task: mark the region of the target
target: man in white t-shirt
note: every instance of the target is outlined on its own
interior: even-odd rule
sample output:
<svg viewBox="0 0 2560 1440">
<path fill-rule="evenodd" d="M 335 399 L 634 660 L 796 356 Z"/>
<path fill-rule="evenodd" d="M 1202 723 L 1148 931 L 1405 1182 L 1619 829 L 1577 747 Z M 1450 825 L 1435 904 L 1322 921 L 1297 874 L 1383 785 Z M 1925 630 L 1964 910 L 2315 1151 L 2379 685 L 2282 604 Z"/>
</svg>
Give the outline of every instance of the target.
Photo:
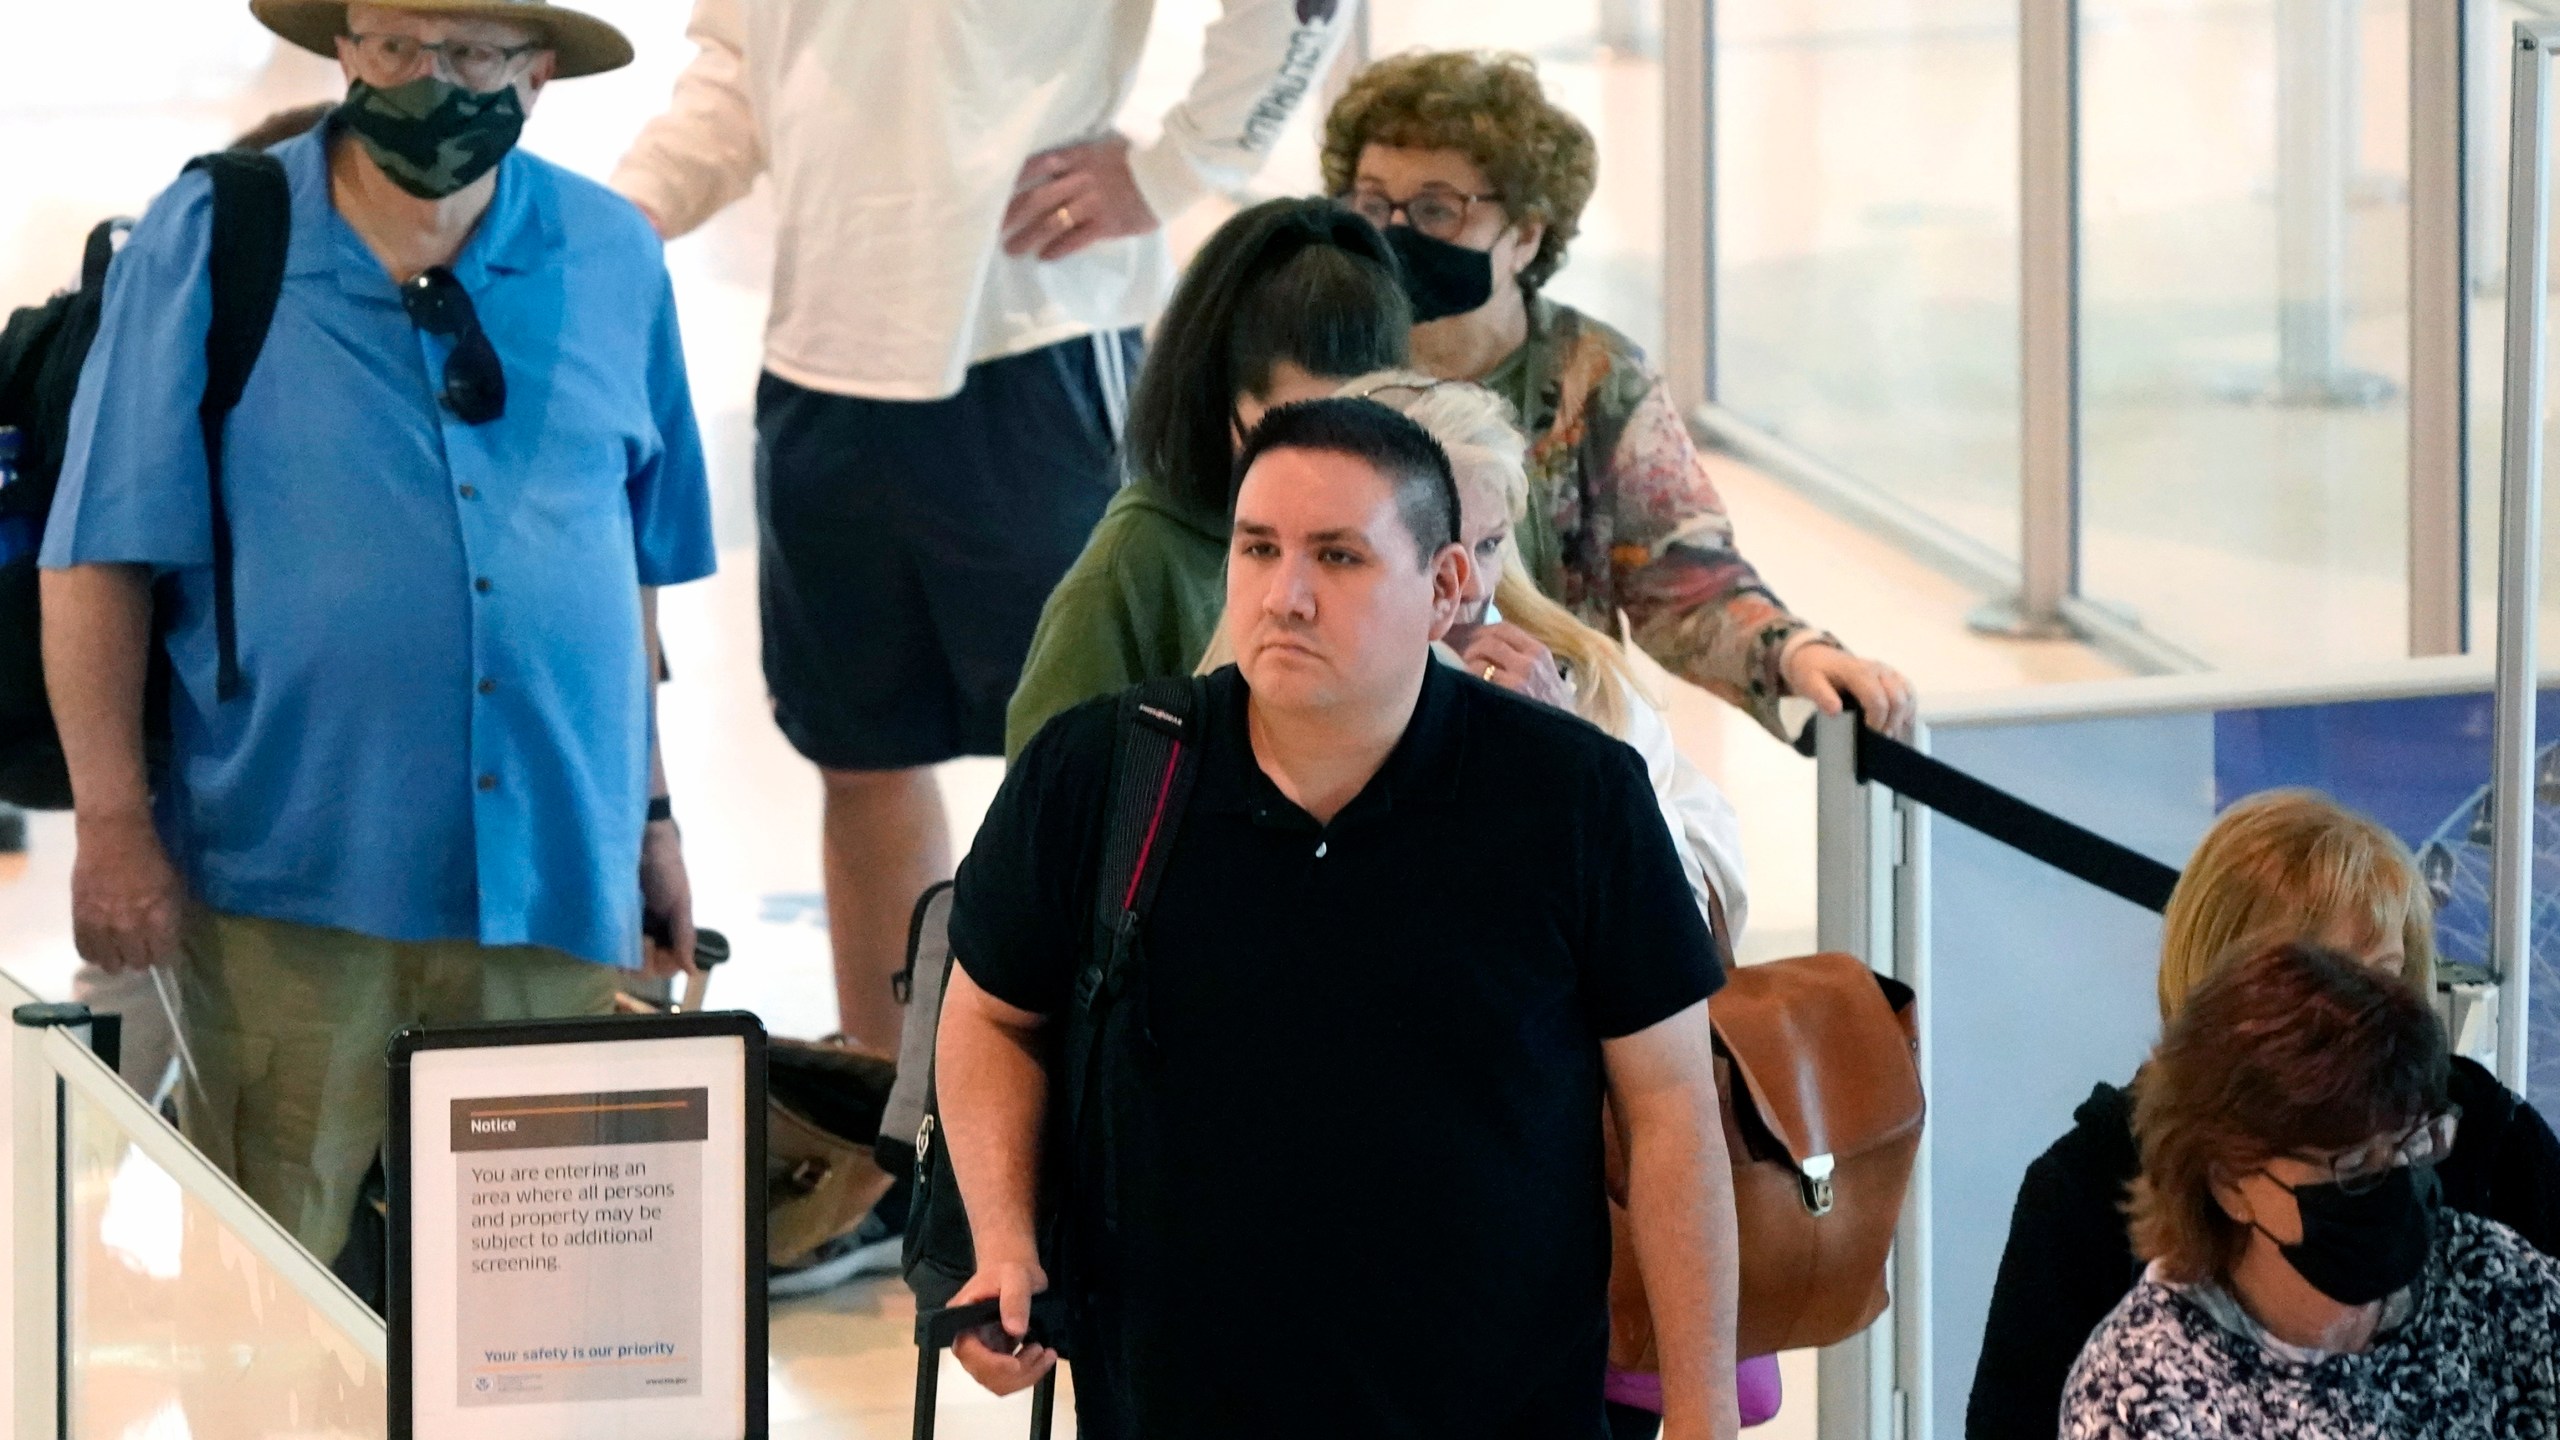
<svg viewBox="0 0 2560 1440">
<path fill-rule="evenodd" d="M 1205 39 L 1203 70 L 1154 143 L 1138 148 L 1110 128 L 1131 87 L 1153 6 L 1149 0 L 993 0 L 962 7 L 904 0 L 699 0 L 689 30 L 700 51 L 612 179 L 669 237 L 685 234 L 769 174 L 779 217 L 773 300 L 757 407 L 763 656 L 778 724 L 826 778 L 826 878 L 842 1028 L 859 1043 L 894 1049 L 900 1016 L 890 989 L 914 896 L 951 871 L 949 835 L 931 765 L 965 754 L 1001 754 L 1004 711 L 1041 608 L 1119 482 L 1115 453 L 1139 335 L 1171 287 L 1161 224 L 1210 191 L 1238 189 L 1262 162 L 1285 120 L 1318 85 L 1346 33 L 1352 0 L 1225 0 Z"/>
</svg>

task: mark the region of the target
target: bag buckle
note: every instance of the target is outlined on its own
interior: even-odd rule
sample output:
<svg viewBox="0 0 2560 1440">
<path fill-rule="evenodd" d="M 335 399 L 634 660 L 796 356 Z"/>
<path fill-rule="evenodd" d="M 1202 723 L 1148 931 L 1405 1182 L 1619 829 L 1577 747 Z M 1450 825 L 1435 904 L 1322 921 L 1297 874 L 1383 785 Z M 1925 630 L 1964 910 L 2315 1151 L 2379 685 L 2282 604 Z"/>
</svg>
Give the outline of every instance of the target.
<svg viewBox="0 0 2560 1440">
<path fill-rule="evenodd" d="M 1834 1157 L 1827 1152 L 1809 1158 L 1801 1165 L 1799 1178 L 1800 1198 L 1809 1214 L 1816 1217 L 1827 1215 L 1834 1207 L 1836 1197 L 1832 1177 L 1835 1166 Z"/>
<path fill-rule="evenodd" d="M 800 1159 L 785 1174 L 784 1181 L 789 1193 L 796 1197 L 803 1197 L 816 1193 L 826 1182 L 834 1168 L 828 1161 L 813 1157 Z"/>
</svg>

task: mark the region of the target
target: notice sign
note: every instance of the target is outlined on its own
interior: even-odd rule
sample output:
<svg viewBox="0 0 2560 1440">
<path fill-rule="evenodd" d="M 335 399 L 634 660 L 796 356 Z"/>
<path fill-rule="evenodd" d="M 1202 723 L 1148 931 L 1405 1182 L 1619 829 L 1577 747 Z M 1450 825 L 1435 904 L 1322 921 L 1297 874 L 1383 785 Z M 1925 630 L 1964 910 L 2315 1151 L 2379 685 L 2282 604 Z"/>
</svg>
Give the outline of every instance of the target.
<svg viewBox="0 0 2560 1440">
<path fill-rule="evenodd" d="M 698 1394 L 701 1381 L 700 1286 L 702 1149 L 708 1138 L 708 1090 L 700 1089 L 475 1098 L 450 1101 L 451 1141 L 465 1184 L 460 1208 L 458 1372 L 464 1406 Z M 552 1298 L 565 1288 L 581 1302 L 565 1307 Z"/>
<path fill-rule="evenodd" d="M 472 1025 L 410 1031 L 395 1039 L 391 1055 L 389 1440 L 762 1440 L 766 1433 L 764 1033 L 752 1015 L 691 1014 Z"/>
</svg>

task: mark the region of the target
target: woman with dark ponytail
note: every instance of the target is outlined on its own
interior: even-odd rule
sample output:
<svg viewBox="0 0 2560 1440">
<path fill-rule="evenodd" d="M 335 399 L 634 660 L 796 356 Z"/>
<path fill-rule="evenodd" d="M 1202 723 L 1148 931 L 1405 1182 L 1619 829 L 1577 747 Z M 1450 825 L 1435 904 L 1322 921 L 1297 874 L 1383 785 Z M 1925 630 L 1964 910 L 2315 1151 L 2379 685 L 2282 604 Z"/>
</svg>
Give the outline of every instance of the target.
<svg viewBox="0 0 2560 1440">
<path fill-rule="evenodd" d="M 1132 400 L 1123 447 L 1128 475 L 1077 560 L 1046 603 L 1006 718 L 1008 758 L 1058 712 L 1149 678 L 1189 673 L 1205 651 L 1222 611 L 1234 457 L 1238 440 L 1271 406 L 1330 395 L 1349 378 L 1404 363 L 1412 318 L 1386 241 L 1365 221 L 1324 200 L 1274 200 L 1243 210 L 1216 231 L 1191 262 L 1154 336 Z"/>
</svg>

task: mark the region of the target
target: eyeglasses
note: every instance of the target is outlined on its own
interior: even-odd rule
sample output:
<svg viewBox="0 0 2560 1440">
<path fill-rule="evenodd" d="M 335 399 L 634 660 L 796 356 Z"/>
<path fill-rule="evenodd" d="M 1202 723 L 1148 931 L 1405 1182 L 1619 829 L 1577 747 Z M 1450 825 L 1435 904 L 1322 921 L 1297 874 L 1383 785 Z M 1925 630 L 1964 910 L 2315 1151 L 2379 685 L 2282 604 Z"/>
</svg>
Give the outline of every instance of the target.
<svg viewBox="0 0 2560 1440">
<path fill-rule="evenodd" d="M 1406 217 L 1413 229 L 1436 240 L 1451 241 L 1464 229 L 1474 204 L 1501 201 L 1500 193 L 1466 194 L 1444 184 L 1432 183 L 1400 202 L 1376 187 L 1358 187 L 1336 201 L 1383 231 L 1401 214 Z"/>
<path fill-rule="evenodd" d="M 2414 1125 L 2394 1138 L 2376 1141 L 2323 1158 L 2304 1156 L 2294 1157 L 2328 1170 L 2328 1182 L 2349 1194 L 2370 1192 L 2394 1171 L 2409 1165 L 2440 1163 L 2450 1155 L 2458 1132 L 2461 1110 L 2458 1106 Z"/>
<path fill-rule="evenodd" d="M 402 84 L 438 69 L 465 88 L 483 93 L 502 89 L 521 76 L 528 58 L 549 47 L 538 43 L 513 46 L 460 40 L 430 43 L 402 34 L 368 33 L 347 36 L 356 53 L 358 67 L 369 82 L 381 86 Z"/>
<path fill-rule="evenodd" d="M 402 304 L 418 329 L 455 342 L 445 364 L 440 402 L 465 424 L 480 425 L 499 418 L 506 408 L 506 384 L 498 356 L 482 328 L 469 296 L 448 267 L 432 267 L 401 286 Z"/>
</svg>

